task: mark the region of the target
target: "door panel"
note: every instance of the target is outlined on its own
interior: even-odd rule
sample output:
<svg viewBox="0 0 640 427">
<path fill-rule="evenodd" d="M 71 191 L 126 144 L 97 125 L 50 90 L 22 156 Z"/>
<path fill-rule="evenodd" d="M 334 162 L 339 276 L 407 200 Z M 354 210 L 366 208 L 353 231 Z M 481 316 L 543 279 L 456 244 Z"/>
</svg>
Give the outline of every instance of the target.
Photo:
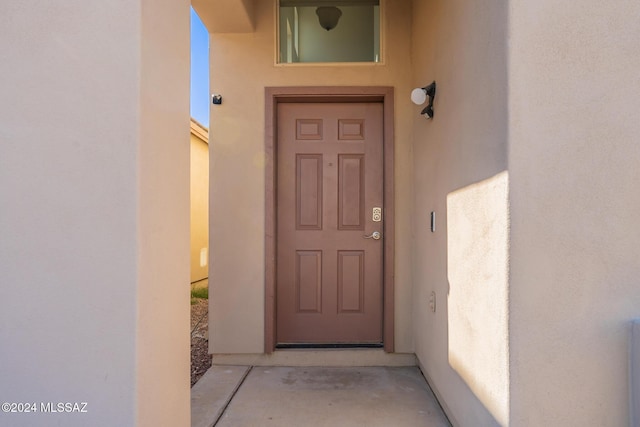
<svg viewBox="0 0 640 427">
<path fill-rule="evenodd" d="M 278 343 L 382 343 L 382 273 L 383 241 L 363 238 L 375 231 L 382 232 L 382 222 L 372 221 L 372 209 L 383 206 L 383 113 L 382 103 L 279 103 L 277 129 L 277 223 L 276 298 L 277 302 L 276 337 Z"/>
<path fill-rule="evenodd" d="M 322 230 L 323 206 L 323 156 L 312 154 L 296 154 L 296 230 Z"/>
</svg>

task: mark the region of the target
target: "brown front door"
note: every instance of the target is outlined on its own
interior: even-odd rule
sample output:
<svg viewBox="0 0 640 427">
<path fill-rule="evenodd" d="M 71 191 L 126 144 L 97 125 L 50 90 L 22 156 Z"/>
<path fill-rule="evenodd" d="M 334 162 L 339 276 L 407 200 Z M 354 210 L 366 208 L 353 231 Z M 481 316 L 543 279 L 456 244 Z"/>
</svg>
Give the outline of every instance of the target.
<svg viewBox="0 0 640 427">
<path fill-rule="evenodd" d="M 369 344 L 382 342 L 383 274 L 383 239 L 364 238 L 374 232 L 383 233 L 382 218 L 374 218 L 374 208 L 383 208 L 383 103 L 279 103 L 277 117 L 277 219 L 276 302 L 277 306 L 276 339 L 278 344 L 327 343 Z"/>
</svg>

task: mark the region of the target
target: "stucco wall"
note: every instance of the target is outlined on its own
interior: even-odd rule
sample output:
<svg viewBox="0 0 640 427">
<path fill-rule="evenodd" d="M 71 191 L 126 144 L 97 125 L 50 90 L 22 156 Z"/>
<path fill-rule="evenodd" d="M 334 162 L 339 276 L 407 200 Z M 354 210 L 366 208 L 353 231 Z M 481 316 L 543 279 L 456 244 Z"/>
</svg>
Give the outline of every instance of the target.
<svg viewBox="0 0 640 427">
<path fill-rule="evenodd" d="M 411 321 L 411 164 L 411 126 L 413 110 L 408 99 L 411 81 L 410 66 L 410 1 L 387 1 L 386 28 L 386 63 L 382 64 L 349 66 L 275 65 L 275 2 L 267 1 L 254 2 L 256 31 L 248 34 L 211 34 L 210 46 L 212 91 L 224 95 L 224 104 L 212 107 L 210 127 L 211 179 L 210 199 L 211 203 L 210 314 L 210 352 L 215 353 L 262 353 L 264 349 L 264 175 L 264 86 L 300 86 L 371 85 L 394 86 L 396 90 L 395 144 L 396 174 L 396 309 L 395 328 L 396 352 L 413 352 Z"/>
<path fill-rule="evenodd" d="M 509 176 L 507 168 L 507 44 L 507 12 L 505 3 L 500 1 L 478 2 L 463 0 L 415 0 L 413 4 L 413 87 L 424 86 L 436 80 L 435 116 L 431 121 L 418 115 L 422 107 L 414 106 L 410 113 L 413 120 L 414 184 L 413 261 L 414 275 L 413 313 L 416 355 L 455 425 L 468 426 L 509 425 L 508 308 L 508 212 Z M 433 210 L 436 216 L 436 232 L 430 232 L 430 214 Z M 435 313 L 429 308 L 432 291 L 435 295 Z"/>
<path fill-rule="evenodd" d="M 190 211 L 191 243 L 191 283 L 204 280 L 208 277 L 209 217 L 209 164 L 208 131 L 192 119 L 191 123 L 190 146 L 190 201 L 191 207 Z"/>
<path fill-rule="evenodd" d="M 8 414 L 0 412 L 0 426 L 136 426 L 189 425 L 188 285 L 188 96 L 189 90 L 188 1 L 164 1 L 158 10 L 148 2 L 120 1 L 101 3 L 77 1 L 53 2 L 36 0 L 28 2 L 0 2 L 0 238 L 0 401 L 5 402 L 87 402 L 87 414 Z"/>
<path fill-rule="evenodd" d="M 189 377 L 190 373 L 190 339 L 188 331 L 190 315 L 189 288 L 186 284 L 189 278 L 189 152 L 187 143 L 189 131 L 189 94 L 190 42 L 189 38 L 190 12 L 188 0 L 143 0 L 140 5 L 140 84 L 138 106 L 139 118 L 137 219 L 138 223 L 137 328 L 136 344 L 137 358 L 137 426 L 174 425 L 178 426 L 189 425 L 190 409 Z"/>
<path fill-rule="evenodd" d="M 512 221 L 511 238 L 511 417 L 513 425 L 542 426 L 628 425 L 627 351 L 630 319 L 640 315 L 640 193 L 636 185 L 640 182 L 640 121 L 636 117 L 640 107 L 640 25 L 640 3 L 633 1 L 607 2 L 588 0 L 577 3 L 515 0 L 510 2 L 510 45 L 509 78 L 510 137 L 509 153 Z"/>
</svg>

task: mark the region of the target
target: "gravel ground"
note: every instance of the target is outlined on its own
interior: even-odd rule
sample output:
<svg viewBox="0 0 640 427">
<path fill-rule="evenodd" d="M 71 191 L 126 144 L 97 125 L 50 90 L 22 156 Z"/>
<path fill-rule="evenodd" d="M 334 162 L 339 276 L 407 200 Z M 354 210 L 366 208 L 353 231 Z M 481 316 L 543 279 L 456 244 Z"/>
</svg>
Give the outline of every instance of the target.
<svg viewBox="0 0 640 427">
<path fill-rule="evenodd" d="M 191 387 L 204 375 L 211 365 L 211 358 L 208 352 L 208 299 L 196 299 L 196 304 L 191 305 Z"/>
</svg>

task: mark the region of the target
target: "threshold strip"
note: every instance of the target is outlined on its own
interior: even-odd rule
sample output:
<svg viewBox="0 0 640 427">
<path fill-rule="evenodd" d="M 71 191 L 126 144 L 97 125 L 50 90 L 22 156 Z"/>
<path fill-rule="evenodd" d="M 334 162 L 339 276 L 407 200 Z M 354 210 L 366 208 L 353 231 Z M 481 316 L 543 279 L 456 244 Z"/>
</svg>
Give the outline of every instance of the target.
<svg viewBox="0 0 640 427">
<path fill-rule="evenodd" d="M 370 348 L 383 348 L 383 343 L 281 343 L 276 345 L 276 349 L 347 349 Z"/>
</svg>

